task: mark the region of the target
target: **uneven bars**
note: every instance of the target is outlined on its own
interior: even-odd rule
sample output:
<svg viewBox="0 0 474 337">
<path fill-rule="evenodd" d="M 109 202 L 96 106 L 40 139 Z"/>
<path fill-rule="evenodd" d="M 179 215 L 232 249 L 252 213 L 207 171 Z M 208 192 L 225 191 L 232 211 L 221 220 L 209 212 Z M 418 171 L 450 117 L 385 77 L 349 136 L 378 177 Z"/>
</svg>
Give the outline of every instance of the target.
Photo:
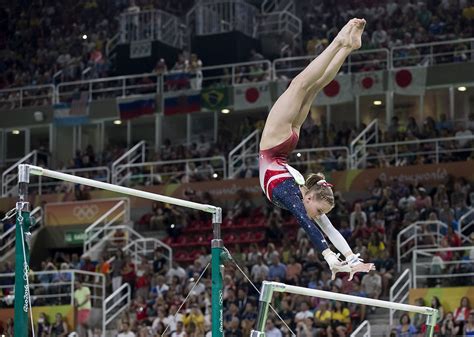
<svg viewBox="0 0 474 337">
<path fill-rule="evenodd" d="M 157 194 L 130 188 L 94 180 L 63 173 L 50 170 L 40 167 L 32 165 L 22 164 L 26 169 L 29 169 L 29 173 L 35 175 L 48 177 L 73 183 L 81 184 L 97 188 L 119 193 L 138 197 L 161 202 L 167 203 L 190 208 L 206 212 L 213 214 L 217 213 L 219 208 L 211 205 L 200 204 L 198 203 Z M 20 172 L 21 168 L 19 168 Z"/>
<path fill-rule="evenodd" d="M 261 294 L 260 297 L 260 307 L 256 324 L 257 324 L 256 330 L 252 330 L 251 337 L 265 337 L 264 331 L 267 318 L 268 310 L 274 292 L 283 292 L 314 297 L 360 304 L 385 308 L 389 309 L 413 312 L 427 315 L 429 319 L 427 321 L 430 326 L 431 336 L 436 320 L 438 311 L 434 308 L 417 306 L 400 303 L 386 301 L 355 296 L 332 292 L 289 285 L 283 283 L 275 282 L 263 281 Z"/>
</svg>

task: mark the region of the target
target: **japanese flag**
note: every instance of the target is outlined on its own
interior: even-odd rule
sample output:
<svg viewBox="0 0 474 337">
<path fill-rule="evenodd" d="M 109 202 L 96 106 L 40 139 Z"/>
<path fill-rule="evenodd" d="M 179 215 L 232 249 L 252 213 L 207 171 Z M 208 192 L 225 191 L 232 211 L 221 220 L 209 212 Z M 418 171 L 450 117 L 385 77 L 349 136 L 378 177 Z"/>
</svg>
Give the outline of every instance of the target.
<svg viewBox="0 0 474 337">
<path fill-rule="evenodd" d="M 359 96 L 379 94 L 384 93 L 383 80 L 383 71 L 375 71 L 373 72 L 367 72 L 357 73 L 353 75 L 353 88 L 354 94 Z"/>
<path fill-rule="evenodd" d="M 271 98 L 270 91 L 269 82 L 262 82 L 260 83 L 253 83 L 239 84 L 234 86 L 234 108 L 237 110 L 244 110 L 257 108 L 268 107 L 271 105 Z"/>
<path fill-rule="evenodd" d="M 323 105 L 327 105 L 338 104 L 353 101 L 352 86 L 352 80 L 350 75 L 339 75 L 325 87 L 319 92 L 313 104 L 319 106 Z"/>
<path fill-rule="evenodd" d="M 391 72 L 391 80 L 390 82 L 393 90 L 396 94 L 405 95 L 417 95 L 415 96 L 424 95 L 426 87 L 427 67 L 417 67 L 415 68 L 410 68 L 395 70 Z"/>
</svg>

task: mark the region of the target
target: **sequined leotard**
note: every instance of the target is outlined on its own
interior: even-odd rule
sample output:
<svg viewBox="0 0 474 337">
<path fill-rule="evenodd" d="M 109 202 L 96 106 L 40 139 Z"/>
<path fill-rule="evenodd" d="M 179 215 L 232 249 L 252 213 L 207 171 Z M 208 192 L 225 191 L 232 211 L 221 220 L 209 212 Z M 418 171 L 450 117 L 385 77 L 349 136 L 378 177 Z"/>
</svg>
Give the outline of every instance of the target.
<svg viewBox="0 0 474 337">
<path fill-rule="evenodd" d="M 298 134 L 293 131 L 290 137 L 282 143 L 272 148 L 260 151 L 259 158 L 259 176 L 262 189 L 269 200 L 278 207 L 288 210 L 295 216 L 299 224 L 305 231 L 313 243 L 318 249 L 321 252 L 328 248 L 327 243 L 323 235 L 312 219 L 308 215 L 303 203 L 303 197 L 298 185 L 293 177 L 289 172 L 287 168 L 287 159 L 289 155 L 296 147 L 298 140 Z"/>
</svg>

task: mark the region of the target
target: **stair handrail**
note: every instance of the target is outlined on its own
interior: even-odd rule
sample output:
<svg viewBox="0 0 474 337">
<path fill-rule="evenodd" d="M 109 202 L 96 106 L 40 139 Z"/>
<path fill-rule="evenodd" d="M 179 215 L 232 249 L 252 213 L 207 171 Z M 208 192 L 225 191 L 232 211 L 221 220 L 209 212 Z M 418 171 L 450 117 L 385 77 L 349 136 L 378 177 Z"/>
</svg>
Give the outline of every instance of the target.
<svg viewBox="0 0 474 337">
<path fill-rule="evenodd" d="M 234 168 L 234 164 L 243 156 L 247 154 L 249 150 L 254 147 L 258 150 L 259 145 L 260 141 L 260 130 L 256 129 L 249 135 L 242 140 L 234 149 L 229 152 L 228 159 L 228 166 L 229 164 L 228 172 L 229 178 L 233 178 L 238 172 L 235 172 Z M 249 142 L 255 138 L 255 142 L 249 146 L 247 146 L 248 141 Z M 243 152 L 239 155 L 235 155 L 237 151 L 241 150 L 243 147 Z M 237 158 L 234 160 L 234 155 Z"/>
<path fill-rule="evenodd" d="M 145 162 L 146 148 L 146 143 L 144 139 L 128 150 L 121 156 L 113 162 L 111 167 L 112 169 L 112 183 L 115 184 L 120 185 L 119 178 L 120 173 L 124 170 L 122 170 L 117 167 L 123 163 L 126 159 L 128 164 L 136 162 L 137 160 L 141 160 L 141 162 Z M 135 156 L 133 155 L 138 152 Z"/>
<path fill-rule="evenodd" d="M 368 320 L 364 320 L 351 334 L 350 337 L 359 337 L 358 334 L 365 328 L 368 330 L 361 336 L 364 337 L 371 337 L 371 326 L 369 321 Z"/>
<path fill-rule="evenodd" d="M 395 282 L 390 288 L 389 293 L 389 298 L 390 302 L 405 303 L 408 299 L 409 291 L 412 287 L 412 279 L 411 270 L 408 268 L 401 274 Z M 389 311 L 389 324 L 391 328 L 393 326 L 395 310 L 391 309 Z"/>
<path fill-rule="evenodd" d="M 103 308 L 102 310 L 103 314 L 102 329 L 104 333 L 103 335 L 106 336 L 105 332 L 108 325 L 113 321 L 125 310 L 131 305 L 131 289 L 129 283 L 123 283 L 120 287 L 105 299 L 103 303 Z M 113 304 L 107 309 L 107 305 L 113 300 Z M 119 309 L 115 312 L 112 311 L 119 305 Z M 111 317 L 107 317 L 109 313 L 112 313 Z M 125 303 L 122 303 L 125 299 Z"/>
<path fill-rule="evenodd" d="M 37 158 L 39 151 L 37 150 L 33 150 L 20 159 L 2 173 L 2 197 L 7 197 L 10 191 L 8 188 L 9 183 L 13 181 L 17 182 L 18 172 L 18 166 L 27 162 L 28 160 L 32 159 L 32 161 L 28 163 L 33 165 L 37 165 Z M 14 171 L 14 173 L 10 172 Z"/>
<path fill-rule="evenodd" d="M 474 219 L 472 220 L 463 228 L 463 222 L 474 214 L 474 207 L 470 207 L 468 212 L 467 212 L 459 218 L 458 223 L 458 233 L 463 243 L 464 242 L 471 242 L 471 239 L 463 233 L 465 229 L 467 229 L 474 225 Z"/>
<path fill-rule="evenodd" d="M 378 140 L 379 126 L 378 119 L 375 119 L 365 127 L 354 140 L 351 141 L 350 148 L 351 158 L 352 156 L 351 165 L 352 169 L 357 169 L 359 164 L 357 156 L 360 152 L 366 153 L 366 146 L 369 142 L 373 140 L 378 144 Z M 375 129 L 373 133 L 369 134 L 372 130 Z"/>
</svg>

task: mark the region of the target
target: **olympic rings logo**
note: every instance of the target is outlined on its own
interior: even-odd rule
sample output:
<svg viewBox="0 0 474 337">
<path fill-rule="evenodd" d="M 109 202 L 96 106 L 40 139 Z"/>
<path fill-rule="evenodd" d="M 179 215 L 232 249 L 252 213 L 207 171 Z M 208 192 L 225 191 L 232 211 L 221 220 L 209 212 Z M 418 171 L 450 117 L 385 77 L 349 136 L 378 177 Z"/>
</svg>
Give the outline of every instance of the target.
<svg viewBox="0 0 474 337">
<path fill-rule="evenodd" d="M 89 221 L 95 218 L 99 211 L 99 209 L 97 205 L 87 205 L 83 206 L 75 206 L 72 211 L 74 217 L 77 219 L 82 221 L 87 220 Z"/>
</svg>

